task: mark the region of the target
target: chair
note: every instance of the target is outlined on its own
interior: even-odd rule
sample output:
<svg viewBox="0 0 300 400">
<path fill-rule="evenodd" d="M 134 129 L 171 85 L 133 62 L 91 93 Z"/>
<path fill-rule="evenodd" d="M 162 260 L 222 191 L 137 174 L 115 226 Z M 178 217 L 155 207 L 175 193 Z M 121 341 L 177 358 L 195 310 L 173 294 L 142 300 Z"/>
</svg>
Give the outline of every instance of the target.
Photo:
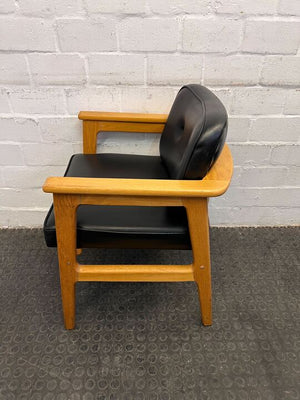
<svg viewBox="0 0 300 400">
<path fill-rule="evenodd" d="M 79 112 L 79 119 L 83 121 L 83 154 L 75 154 L 71 158 L 64 177 L 48 177 L 43 186 L 44 192 L 53 193 L 53 205 L 49 211 L 44 224 L 44 235 L 48 246 L 57 246 L 64 320 L 66 329 L 73 329 L 75 325 L 75 282 L 83 281 L 196 281 L 198 289 L 202 321 L 204 325 L 212 325 L 210 256 L 209 244 L 208 198 L 223 194 L 229 186 L 233 167 L 229 146 L 224 145 L 227 129 L 227 115 L 224 107 L 217 97 L 206 88 L 193 84 L 181 88 L 168 115 L 91 112 Z M 191 265 L 80 265 L 77 260 L 80 249 L 89 247 L 192 249 L 193 261 Z M 137 132 L 161 133 L 159 156 L 116 154 L 96 154 L 97 134 L 102 131 Z"/>
</svg>

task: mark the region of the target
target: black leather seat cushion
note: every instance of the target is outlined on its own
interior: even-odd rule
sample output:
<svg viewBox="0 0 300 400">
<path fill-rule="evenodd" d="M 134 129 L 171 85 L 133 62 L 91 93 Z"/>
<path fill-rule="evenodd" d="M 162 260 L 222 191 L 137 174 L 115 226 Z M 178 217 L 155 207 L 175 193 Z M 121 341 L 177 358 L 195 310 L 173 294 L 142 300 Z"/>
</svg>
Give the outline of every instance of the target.
<svg viewBox="0 0 300 400">
<path fill-rule="evenodd" d="M 168 248 L 185 249 L 190 248 L 190 241 L 186 213 L 184 207 L 165 207 L 115 206 L 101 206 L 81 205 L 77 211 L 77 248 L 86 247 L 151 248 Z M 64 176 L 81 177 L 155 179 L 169 179 L 167 171 L 159 156 L 152 156 L 117 154 L 77 154 L 72 156 Z M 57 246 L 53 207 L 51 206 L 44 224 L 44 232 L 47 245 L 53 247 Z"/>
</svg>

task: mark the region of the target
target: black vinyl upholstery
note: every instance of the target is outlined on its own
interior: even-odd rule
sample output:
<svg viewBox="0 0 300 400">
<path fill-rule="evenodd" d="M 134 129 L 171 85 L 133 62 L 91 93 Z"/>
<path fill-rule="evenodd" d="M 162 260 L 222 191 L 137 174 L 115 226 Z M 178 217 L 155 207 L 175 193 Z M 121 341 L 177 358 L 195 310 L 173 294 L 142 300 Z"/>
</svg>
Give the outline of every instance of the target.
<svg viewBox="0 0 300 400">
<path fill-rule="evenodd" d="M 222 149 L 225 142 L 227 131 L 227 114 L 223 105 L 217 97 L 205 87 L 195 84 L 182 87 L 179 92 L 170 111 L 168 119 L 161 137 L 160 146 L 160 154 L 169 174 L 171 179 L 202 179 L 207 173 L 218 157 Z"/>
<path fill-rule="evenodd" d="M 190 240 L 188 230 L 186 213 L 184 207 L 167 207 L 117 206 L 101 206 L 81 205 L 77 211 L 77 248 L 84 247 L 167 248 L 186 249 L 190 248 Z M 109 177 L 113 178 L 162 179 L 169 179 L 168 174 L 159 156 L 150 156 L 119 154 L 77 154 L 72 156 L 64 176 L 102 178 Z M 51 207 L 44 223 L 44 233 L 47 245 L 54 248 L 57 244 L 56 240 L 55 223 L 53 207 Z"/>
<path fill-rule="evenodd" d="M 227 129 L 227 115 L 225 109 L 216 96 L 207 89 L 199 85 L 186 85 L 179 91 L 169 115 L 160 143 L 160 156 L 151 156 L 116 154 L 79 154 L 73 155 L 69 163 L 65 176 L 82 177 L 157 179 L 201 179 L 205 176 L 216 160 L 222 149 L 225 141 Z M 184 207 L 153 207 L 150 203 L 148 207 L 126 206 L 99 206 L 81 205 L 77 211 L 77 247 L 166 248 L 187 249 L 191 247 L 186 213 Z M 44 232 L 47 245 L 51 247 L 56 246 L 56 237 L 53 207 L 51 207 L 45 220 L 44 227 Z"/>
</svg>

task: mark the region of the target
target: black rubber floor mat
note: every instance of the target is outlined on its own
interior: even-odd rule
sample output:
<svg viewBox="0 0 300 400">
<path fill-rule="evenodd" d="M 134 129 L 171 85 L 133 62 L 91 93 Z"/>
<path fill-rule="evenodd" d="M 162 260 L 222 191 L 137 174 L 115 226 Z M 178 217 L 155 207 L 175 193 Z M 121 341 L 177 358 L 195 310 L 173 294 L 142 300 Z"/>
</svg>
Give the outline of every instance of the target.
<svg viewBox="0 0 300 400">
<path fill-rule="evenodd" d="M 213 282 L 213 327 L 201 326 L 197 290 L 194 283 L 77 283 L 76 329 L 68 332 L 63 327 L 56 250 L 45 247 L 41 230 L 0 230 L 0 304 L 1 308 L 0 353 L 0 400 L 7 400 L 177 400 L 288 400 L 299 399 L 299 345 L 300 341 L 299 306 L 299 258 L 300 228 L 215 228 L 211 230 L 212 276 Z M 145 263 L 155 259 L 155 263 L 173 262 L 184 263 L 190 256 L 190 252 L 96 250 L 82 255 L 103 263 L 128 262 Z"/>
</svg>

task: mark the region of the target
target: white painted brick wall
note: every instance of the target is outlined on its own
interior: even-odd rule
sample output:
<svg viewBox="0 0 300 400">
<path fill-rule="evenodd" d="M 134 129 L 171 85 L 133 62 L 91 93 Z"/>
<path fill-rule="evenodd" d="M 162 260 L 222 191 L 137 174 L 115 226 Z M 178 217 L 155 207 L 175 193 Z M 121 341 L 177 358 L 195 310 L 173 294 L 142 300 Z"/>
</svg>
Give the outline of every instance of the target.
<svg viewBox="0 0 300 400">
<path fill-rule="evenodd" d="M 158 51 L 169 52 L 176 51 L 179 39 L 179 23 L 178 19 L 165 17 L 166 18 L 146 18 L 144 19 L 136 17 L 126 19 L 120 22 L 118 29 L 120 45 L 120 50 L 125 51 L 141 51 L 139 52 Z"/>
<path fill-rule="evenodd" d="M 6 19 L 1 18 L 0 31 L 0 50 L 13 51 L 11 52 L 22 51 L 38 51 L 42 52 L 55 51 L 55 33 L 54 24 L 50 21 L 46 19 L 35 18 L 11 17 L 12 16 L 4 18 Z"/>
<path fill-rule="evenodd" d="M 242 30 L 242 21 L 237 19 L 222 17 L 217 18 L 215 17 L 207 18 L 186 18 L 183 22 L 183 51 L 190 52 L 209 53 L 213 52 L 226 53 L 234 52 L 239 49 Z"/>
<path fill-rule="evenodd" d="M 36 120 L 28 118 L 14 118 L 8 117 L 10 118 L 0 118 L 0 140 L 3 144 L 7 141 L 12 142 L 30 142 L 37 143 L 41 142 L 41 137 L 39 128 Z"/>
<path fill-rule="evenodd" d="M 232 143 L 231 148 L 234 159 L 234 164 L 237 166 L 247 166 L 252 165 L 256 167 L 264 165 L 269 165 L 271 156 L 272 145 L 268 144 L 269 145 L 261 144 L 254 144 L 242 143 L 238 144 L 236 143 Z"/>
<path fill-rule="evenodd" d="M 150 55 L 148 58 L 148 83 L 151 85 L 182 85 L 182 76 L 185 76 L 186 81 L 192 83 L 196 83 L 200 82 L 202 78 L 203 56 L 195 55 Z M 187 69 L 187 64 L 190 67 Z"/>
<path fill-rule="evenodd" d="M 295 86 L 299 84 L 300 78 L 300 57 L 290 56 L 271 56 L 266 58 L 263 67 L 261 75 L 261 83 L 264 85 L 274 85 L 291 86 Z"/>
<path fill-rule="evenodd" d="M 245 87 L 240 88 L 232 89 L 233 95 L 232 105 L 230 109 L 232 114 L 239 115 L 241 114 L 246 115 L 250 114 L 254 115 L 273 114 L 281 114 L 286 100 L 287 92 L 285 89 L 277 88 Z"/>
<path fill-rule="evenodd" d="M 153 13 L 162 14 L 183 14 L 181 13 L 188 14 L 198 14 L 205 15 L 211 13 L 213 1 L 209 0 L 191 0 L 187 1 L 177 0 L 163 0 L 165 1 L 157 0 L 149 0 L 148 3 L 150 9 Z"/>
<path fill-rule="evenodd" d="M 53 15 L 53 4 L 50 2 L 46 0 L 33 0 L 29 1 L 25 0 L 18 0 L 18 4 L 20 13 L 24 15 L 38 17 L 49 17 L 47 16 Z"/>
<path fill-rule="evenodd" d="M 125 80 L 128 85 L 142 85 L 144 82 L 144 59 L 145 59 L 144 55 L 135 54 L 123 55 L 113 54 L 109 55 L 105 54 L 93 54 L 88 57 L 89 73 L 90 83 L 101 85 L 114 85 L 112 86 L 121 85 Z"/>
<path fill-rule="evenodd" d="M 8 99 L 8 95 L 7 90 L 1 88 L 0 91 L 0 109 L 2 113 L 10 113 L 10 109 Z"/>
<path fill-rule="evenodd" d="M 243 14 L 254 15 L 267 14 L 271 15 L 276 13 L 277 2 L 273 0 L 251 0 L 253 1 L 245 0 L 220 0 L 216 2 L 216 9 L 217 13 L 225 13 L 237 15 L 238 14 Z"/>
<path fill-rule="evenodd" d="M 22 153 L 20 146 L 16 144 L 2 143 L 1 142 L 0 153 L 0 165 L 24 165 L 24 156 Z"/>
<path fill-rule="evenodd" d="M 69 142 L 71 143 L 78 142 L 82 143 L 82 128 L 78 122 L 78 118 L 76 117 L 39 117 L 37 121 L 40 131 L 42 142 L 59 143 Z"/>
<path fill-rule="evenodd" d="M 260 73 L 262 66 L 263 57 L 259 56 L 242 55 L 226 56 L 205 56 L 204 79 L 204 84 L 212 86 L 228 85 L 235 86 L 255 85 L 259 80 Z"/>
<path fill-rule="evenodd" d="M 72 85 L 82 85 L 87 81 L 84 63 L 84 59 L 78 55 L 72 54 L 73 55 L 65 54 L 29 54 L 28 58 L 33 80 L 36 85 L 61 85 L 65 86 Z"/>
<path fill-rule="evenodd" d="M 68 143 L 36 143 L 34 144 L 26 144 L 22 145 L 23 154 L 24 154 L 25 165 L 61 165 L 65 165 L 68 161 L 68 157 L 72 152 L 72 144 Z"/>
<path fill-rule="evenodd" d="M 251 118 L 247 117 L 230 117 L 229 120 L 229 127 L 227 134 L 227 140 L 230 142 L 247 142 L 248 140 L 250 125 L 252 122 Z"/>
<path fill-rule="evenodd" d="M 64 114 L 66 109 L 65 104 L 65 97 L 63 89 L 53 88 L 29 88 L 13 88 L 8 90 L 10 103 L 14 113 L 23 115 L 25 114 L 29 115 L 38 114 Z"/>
<path fill-rule="evenodd" d="M 288 166 L 287 168 L 288 170 L 286 180 L 286 184 L 290 186 L 299 186 L 300 167 L 300 166 Z"/>
<path fill-rule="evenodd" d="M 57 20 L 57 32 L 59 44 L 62 51 L 67 52 L 82 52 L 84 53 L 102 51 L 112 51 L 117 50 L 117 46 L 115 24 L 115 20 L 111 18 L 88 19 L 88 20 L 82 18 L 78 19 L 61 19 Z"/>
<path fill-rule="evenodd" d="M 280 21 L 276 20 L 272 21 L 268 20 L 250 20 L 246 22 L 245 31 L 242 43 L 242 51 L 246 52 L 274 54 L 296 54 L 299 43 L 299 36 L 300 30 L 299 21 Z"/>
<path fill-rule="evenodd" d="M 280 0 L 279 10 L 279 14 L 288 15 L 292 15 L 299 16 L 300 14 L 300 4 L 299 0 Z"/>
<path fill-rule="evenodd" d="M 299 158 L 300 150 L 300 145 L 293 144 L 291 145 L 281 145 L 277 146 L 272 149 L 271 162 L 271 164 L 275 164 L 296 166 L 300 166 L 300 156 Z"/>
<path fill-rule="evenodd" d="M 235 186 L 263 187 L 276 187 L 279 181 L 286 182 L 288 171 L 288 167 L 278 167 L 262 166 L 256 167 L 252 166 L 250 167 L 235 167 L 238 168 L 236 181 L 234 183 Z"/>
<path fill-rule="evenodd" d="M 15 11 L 15 2 L 12 0 L 2 0 L 0 4 L 0 11 L 2 14 L 6 14 L 11 13 Z"/>
<path fill-rule="evenodd" d="M 231 146 L 235 164 L 233 182 L 226 195 L 210 202 L 212 225 L 279 225 L 300 223 L 300 25 L 300 0 L 164 0 L 112 0 L 108 1 L 88 0 L 1 0 L 0 8 L 0 226 L 41 226 L 52 196 L 44 194 L 40 188 L 46 176 L 63 174 L 66 163 L 73 152 L 81 151 L 81 122 L 76 118 L 79 110 L 93 110 L 168 113 L 178 89 L 184 84 L 198 82 L 207 86 L 224 102 L 229 114 L 228 142 Z M 99 137 L 98 151 L 157 154 L 159 137 L 155 135 L 102 133 Z"/>
<path fill-rule="evenodd" d="M 65 91 L 67 104 L 67 108 L 68 112 L 72 115 L 77 115 L 80 110 L 99 110 L 116 111 L 120 111 L 120 89 L 114 86 L 105 88 L 90 87 L 83 87 L 79 89 L 66 89 Z"/>
<path fill-rule="evenodd" d="M 86 0 L 87 7 L 87 11 L 89 14 L 98 13 L 113 13 L 117 15 L 122 14 L 143 14 L 145 10 L 145 0 L 122 0 L 124 1 L 116 0 L 105 1 L 91 0 Z"/>
<path fill-rule="evenodd" d="M 299 115 L 300 113 L 300 88 L 298 83 L 298 89 L 292 90 L 288 92 L 287 97 L 284 108 L 284 114 Z"/>
<path fill-rule="evenodd" d="M 275 117 L 263 117 L 255 120 L 252 124 L 249 137 L 249 141 L 262 142 L 274 142 L 274 139 L 279 142 L 295 142 L 300 141 L 300 117 L 289 117 L 285 118 Z"/>
<path fill-rule="evenodd" d="M 28 182 L 30 182 L 30 188 L 39 189 L 43 185 L 45 178 L 45 174 L 48 174 L 48 176 L 58 176 L 64 174 L 64 166 L 52 166 L 54 165 L 44 166 L 39 165 L 37 166 L 29 166 L 7 166 L 3 168 L 3 183 L 2 187 L 16 188 L 17 189 L 21 188 L 28 189 Z"/>
<path fill-rule="evenodd" d="M 152 109 L 154 113 L 168 113 L 172 105 L 175 95 L 176 90 L 169 87 L 149 87 L 145 88 L 143 87 L 137 88 L 129 87 L 125 87 L 121 89 L 121 110 L 127 110 L 130 112 L 136 112 L 136 110 L 140 110 L 140 112 L 147 112 Z"/>
<path fill-rule="evenodd" d="M 21 85 L 30 85 L 30 80 L 25 55 L 21 54 L 0 54 L 0 84 Z"/>
<path fill-rule="evenodd" d="M 19 13 L 23 15 L 37 17 L 43 17 L 66 16 L 78 16 L 85 15 L 85 10 L 81 6 L 81 0 L 51 0 L 53 1 L 45 0 L 19 0 L 18 5 Z"/>
</svg>

